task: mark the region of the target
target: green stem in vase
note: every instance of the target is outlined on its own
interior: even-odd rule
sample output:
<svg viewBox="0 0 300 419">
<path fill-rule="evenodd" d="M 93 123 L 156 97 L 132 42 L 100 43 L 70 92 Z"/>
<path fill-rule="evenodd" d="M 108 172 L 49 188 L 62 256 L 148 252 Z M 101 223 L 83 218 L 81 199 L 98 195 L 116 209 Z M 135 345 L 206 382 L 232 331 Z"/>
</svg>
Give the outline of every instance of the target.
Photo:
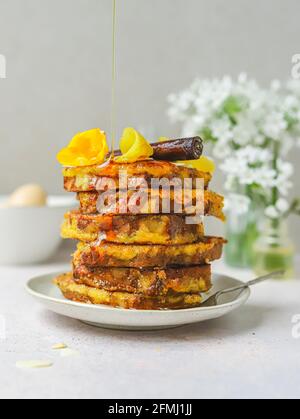
<svg viewBox="0 0 300 419">
<path fill-rule="evenodd" d="M 278 141 L 274 142 L 274 147 L 273 152 L 274 150 L 272 165 L 272 167 L 276 174 L 278 174 L 278 163 L 280 148 L 280 143 L 281 142 Z M 272 192 L 272 205 L 275 207 L 278 201 L 279 197 L 279 191 L 277 187 L 273 187 Z M 274 218 L 276 219 L 272 219 L 272 226 L 274 230 L 275 231 L 280 228 L 280 218 Z M 276 247 L 276 245 L 273 246 Z"/>
</svg>

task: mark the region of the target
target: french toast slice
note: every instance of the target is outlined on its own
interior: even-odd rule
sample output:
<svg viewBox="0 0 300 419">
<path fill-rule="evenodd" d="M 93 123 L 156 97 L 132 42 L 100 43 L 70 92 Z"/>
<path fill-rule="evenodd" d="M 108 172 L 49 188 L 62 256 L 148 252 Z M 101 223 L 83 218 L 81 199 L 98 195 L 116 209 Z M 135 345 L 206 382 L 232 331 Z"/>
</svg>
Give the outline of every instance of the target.
<svg viewBox="0 0 300 419">
<path fill-rule="evenodd" d="M 104 237 L 107 242 L 126 244 L 148 244 L 175 245 L 199 242 L 204 235 L 204 228 L 203 223 L 196 225 L 191 225 L 186 223 L 186 218 L 178 215 L 123 215 L 115 216 L 111 215 L 89 214 L 83 214 L 79 211 L 73 211 L 65 214 L 65 220 L 62 226 L 61 232 L 63 238 L 74 239 L 85 242 L 94 242 Z"/>
<path fill-rule="evenodd" d="M 75 283 L 82 284 L 93 288 L 97 288 L 112 292 L 125 292 L 150 296 L 160 296 L 167 295 L 171 292 L 176 293 L 203 293 L 208 291 L 211 287 L 211 266 L 209 265 L 160 269 L 153 269 L 117 268 L 105 268 L 89 269 L 83 265 L 74 265 L 73 276 Z"/>
<path fill-rule="evenodd" d="M 108 178 L 114 180 L 116 189 L 120 189 L 119 178 L 121 172 L 126 173 L 126 176 L 134 183 L 134 179 L 140 179 L 144 181 L 151 187 L 151 179 L 167 179 L 169 180 L 178 179 L 182 180 L 187 179 L 192 179 L 196 185 L 196 179 L 203 179 L 205 188 L 207 188 L 212 177 L 210 173 L 205 172 L 168 162 L 149 160 L 144 161 L 138 161 L 134 163 L 126 164 L 121 164 L 114 162 L 100 166 L 76 167 L 63 169 L 64 183 L 65 189 L 70 192 L 81 192 L 97 190 L 97 183 L 103 178 Z"/>
<path fill-rule="evenodd" d="M 196 205 L 201 204 L 204 215 L 209 216 L 213 216 L 223 221 L 225 220 L 225 216 L 223 212 L 224 204 L 224 197 L 214 192 L 208 190 L 204 191 L 202 197 L 198 198 L 196 191 L 186 191 L 179 194 L 172 191 L 153 191 L 149 190 L 146 196 L 145 202 L 139 201 L 140 197 L 136 192 L 128 191 L 127 196 L 117 191 L 115 203 L 110 204 L 105 202 L 105 207 L 99 204 L 100 192 L 82 192 L 77 194 L 82 213 L 89 214 L 95 214 L 97 213 L 114 215 L 122 213 L 125 200 L 125 208 L 128 214 L 153 214 L 155 208 L 157 213 L 178 213 L 177 203 L 183 215 L 194 215 L 196 211 Z M 164 200 L 170 203 L 169 207 L 164 211 L 165 205 Z"/>
<path fill-rule="evenodd" d="M 202 241 L 194 244 L 172 246 L 158 245 L 129 245 L 115 244 L 104 242 L 100 245 L 97 243 L 89 244 L 79 242 L 77 250 L 73 256 L 73 261 L 75 265 L 85 265 L 89 268 L 102 267 L 156 268 L 155 267 L 162 268 L 176 266 L 187 266 L 208 264 L 213 261 L 221 258 L 223 246 L 226 242 L 223 238 L 209 237 L 205 237 Z"/>
<path fill-rule="evenodd" d="M 107 305 L 120 308 L 129 309 L 150 310 L 173 309 L 185 309 L 199 306 L 202 302 L 202 298 L 200 294 L 172 294 L 165 296 L 150 297 L 141 294 L 137 294 L 116 292 L 111 292 L 101 289 L 94 288 L 78 284 L 73 279 L 72 274 L 66 274 L 55 278 L 54 282 L 60 289 L 65 298 L 77 302 L 98 305 Z"/>
</svg>

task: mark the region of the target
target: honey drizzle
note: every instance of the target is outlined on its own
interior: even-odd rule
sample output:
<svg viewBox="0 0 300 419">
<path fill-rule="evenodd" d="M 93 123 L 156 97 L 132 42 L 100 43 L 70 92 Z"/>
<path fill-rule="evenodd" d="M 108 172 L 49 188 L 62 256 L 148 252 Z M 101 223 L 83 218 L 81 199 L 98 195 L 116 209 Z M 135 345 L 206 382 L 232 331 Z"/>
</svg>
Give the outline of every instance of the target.
<svg viewBox="0 0 300 419">
<path fill-rule="evenodd" d="M 112 80 L 111 103 L 111 160 L 114 156 L 116 137 L 116 82 L 116 16 L 117 18 L 116 11 L 116 7 L 117 9 L 116 2 L 118 0 L 113 0 L 112 27 Z"/>
</svg>

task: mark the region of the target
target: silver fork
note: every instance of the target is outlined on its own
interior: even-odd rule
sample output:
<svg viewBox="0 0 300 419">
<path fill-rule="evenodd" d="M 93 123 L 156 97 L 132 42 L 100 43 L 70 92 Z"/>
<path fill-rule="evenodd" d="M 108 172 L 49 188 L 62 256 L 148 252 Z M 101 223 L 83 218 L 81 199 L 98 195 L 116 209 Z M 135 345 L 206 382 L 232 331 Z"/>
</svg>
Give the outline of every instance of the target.
<svg viewBox="0 0 300 419">
<path fill-rule="evenodd" d="M 234 292 L 241 290 L 241 291 L 250 287 L 258 284 L 270 279 L 273 279 L 274 277 L 283 275 L 286 272 L 282 270 L 281 271 L 277 271 L 257 278 L 246 283 L 245 284 L 219 291 L 213 295 L 200 305 L 200 307 L 208 307 L 217 306 L 218 304 L 218 300 L 222 295 Z"/>
</svg>

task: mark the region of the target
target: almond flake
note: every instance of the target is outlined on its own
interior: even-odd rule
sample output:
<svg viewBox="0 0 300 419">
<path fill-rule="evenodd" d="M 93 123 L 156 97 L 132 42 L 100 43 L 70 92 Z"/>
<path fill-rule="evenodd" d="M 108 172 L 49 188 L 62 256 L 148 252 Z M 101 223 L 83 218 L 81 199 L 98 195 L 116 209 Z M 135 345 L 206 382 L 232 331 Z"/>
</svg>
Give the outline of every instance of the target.
<svg viewBox="0 0 300 419">
<path fill-rule="evenodd" d="M 48 368 L 53 366 L 53 363 L 50 361 L 42 361 L 34 360 L 31 360 L 27 361 L 19 361 L 16 363 L 16 367 L 20 369 L 37 369 Z"/>
<path fill-rule="evenodd" d="M 53 350 L 63 350 L 68 348 L 68 346 L 67 345 L 63 343 L 58 343 L 60 344 L 57 344 L 53 346 L 52 347 Z"/>
</svg>

